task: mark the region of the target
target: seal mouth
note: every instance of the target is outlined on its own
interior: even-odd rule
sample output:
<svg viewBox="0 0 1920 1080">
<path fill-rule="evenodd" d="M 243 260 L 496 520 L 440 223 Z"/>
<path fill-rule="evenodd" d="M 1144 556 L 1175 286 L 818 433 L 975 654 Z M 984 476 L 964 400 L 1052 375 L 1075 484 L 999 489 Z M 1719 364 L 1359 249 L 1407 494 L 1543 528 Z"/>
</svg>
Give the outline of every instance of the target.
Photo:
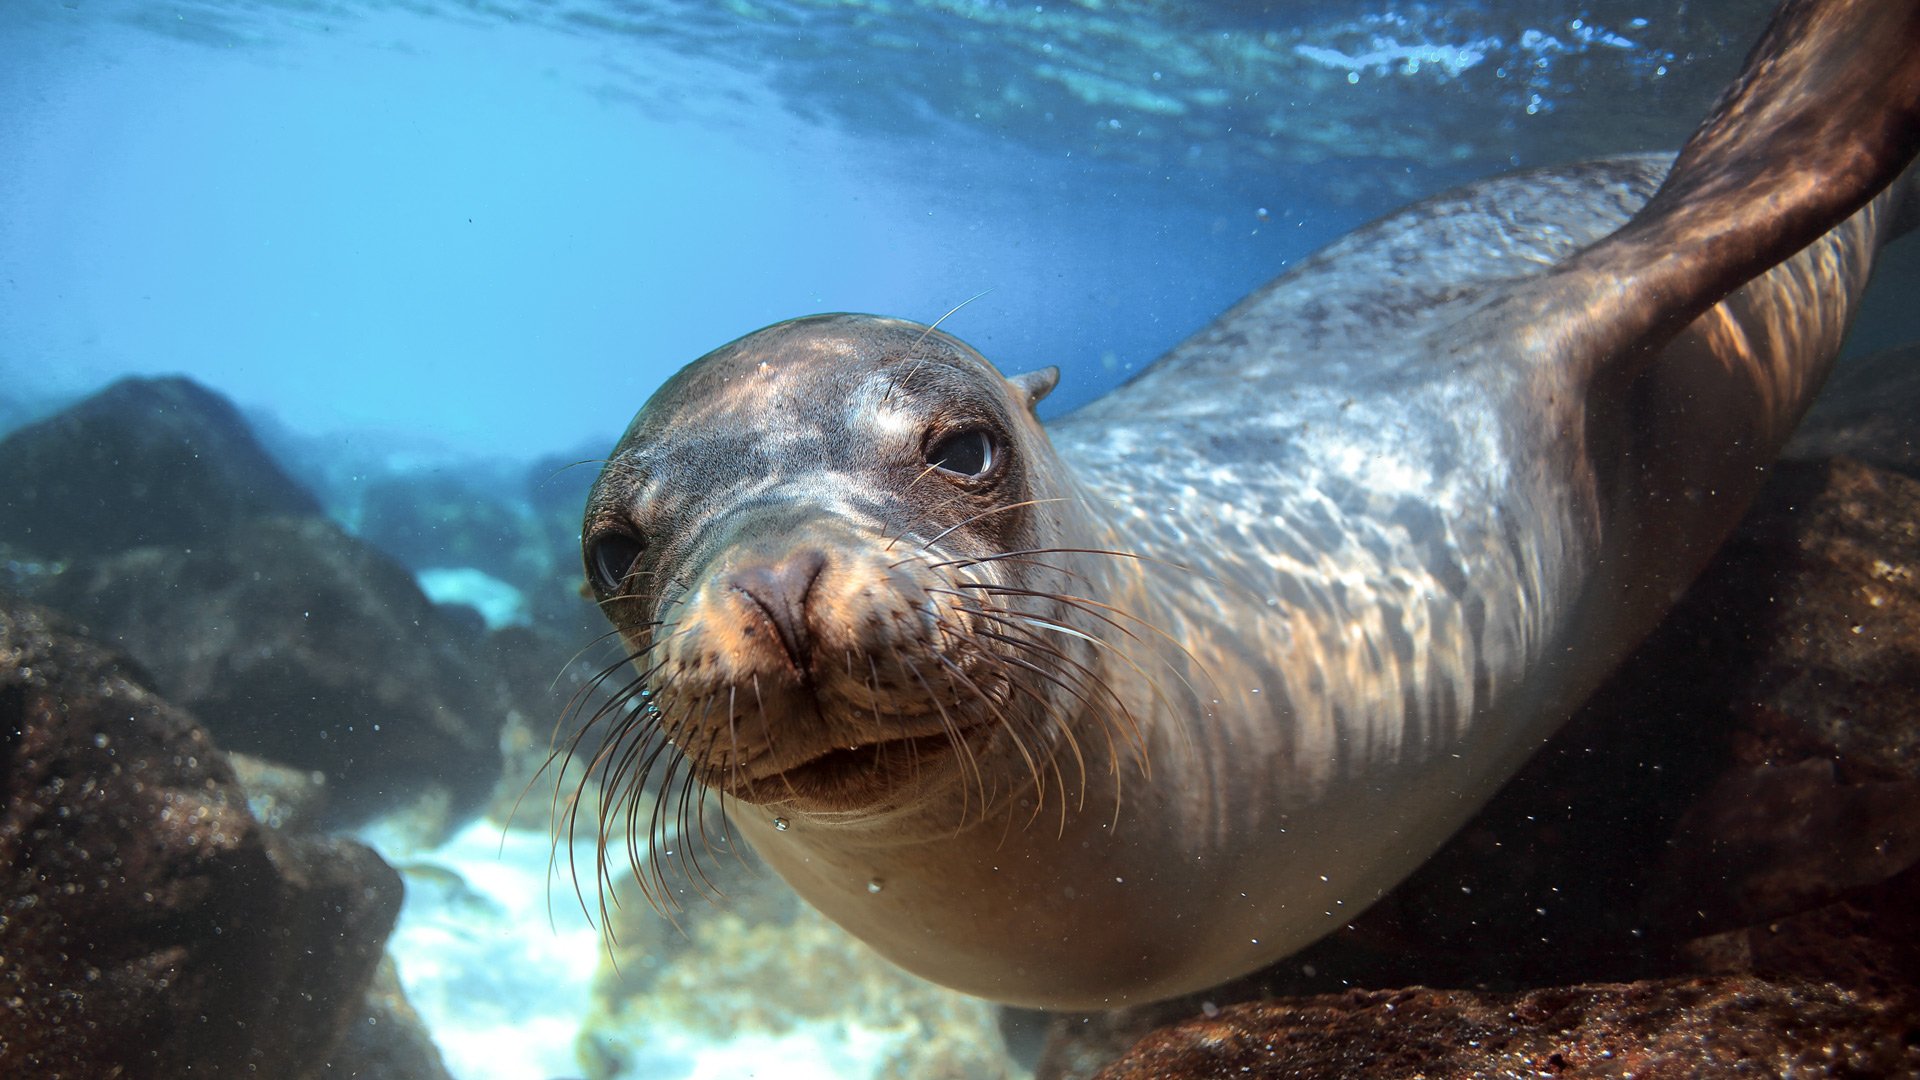
<svg viewBox="0 0 1920 1080">
<path fill-rule="evenodd" d="M 752 803 L 799 801 L 845 807 L 869 803 L 922 777 L 928 770 L 941 768 L 962 755 L 962 747 L 970 748 L 975 736 L 989 725 L 982 724 L 927 734 L 880 740 L 848 747 L 831 747 L 784 769 L 714 778 L 732 796 Z"/>
</svg>

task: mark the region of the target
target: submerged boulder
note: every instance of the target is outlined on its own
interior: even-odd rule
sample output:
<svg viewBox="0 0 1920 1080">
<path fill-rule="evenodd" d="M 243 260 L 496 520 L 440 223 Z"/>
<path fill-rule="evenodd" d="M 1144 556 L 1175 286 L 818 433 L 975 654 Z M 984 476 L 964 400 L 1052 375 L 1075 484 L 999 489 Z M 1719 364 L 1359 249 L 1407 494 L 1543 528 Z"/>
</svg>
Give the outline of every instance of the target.
<svg viewBox="0 0 1920 1080">
<path fill-rule="evenodd" d="M 1474 1080 L 1485 1077 L 1621 1078 L 1691 1078 L 1717 1076 L 1884 1077 L 1911 1075 L 1920 1067 L 1920 1051 L 1907 1042 L 1908 1016 L 1830 985 L 1780 985 L 1750 978 L 1720 977 L 1545 989 L 1510 994 L 1428 989 L 1369 991 L 1242 1005 L 1154 1032 L 1097 1075 L 1097 1080 L 1168 1080 L 1227 1077 L 1345 1080 L 1352 1077 L 1420 1077 L 1426 1080 Z"/>
<path fill-rule="evenodd" d="M 239 522 L 266 515 L 319 515 L 319 504 L 266 453 L 237 409 L 224 398 L 187 378 L 126 378 L 61 412 L 0 439 L 0 473 L 9 479 L 0 495 L 0 541 L 45 555 L 81 558 L 146 546 L 188 546 L 215 539 Z"/>
<path fill-rule="evenodd" d="M 398 876 L 371 850 L 345 840 L 285 837 L 255 821 L 225 757 L 189 715 L 158 697 L 135 666 L 64 631 L 45 610 L 0 598 L 0 1002 L 0 1075 L 46 1077 L 253 1075 L 297 1078 L 321 1075 L 348 1025 L 359 1016 L 402 896 Z"/>
<path fill-rule="evenodd" d="M 1842 454 L 1876 466 L 1920 478 L 1920 344 L 1912 344 L 1840 363 L 1786 450 L 1787 458 L 1815 462 Z"/>
<path fill-rule="evenodd" d="M 66 411 L 0 440 L 0 464 L 11 476 L 0 523 L 0 545 L 34 557 L 8 560 L 12 587 L 79 620 L 101 639 L 139 660 L 161 693 L 194 712 L 225 747 L 326 777 L 326 823 L 351 823 L 404 806 L 424 812 L 418 831 L 434 835 L 480 808 L 500 772 L 499 735 L 510 713 L 486 636 L 457 613 L 431 604 L 407 570 L 320 515 L 317 502 L 273 463 L 230 403 L 195 383 L 177 379 L 126 379 Z"/>
<path fill-rule="evenodd" d="M 484 803 L 500 771 L 499 734 L 507 711 L 485 640 L 429 601 L 406 571 L 321 518 L 262 518 L 195 548 L 141 548 L 73 565 L 38 588 L 36 598 L 83 621 L 93 633 L 142 662 L 166 695 L 194 712 L 227 748 L 326 775 L 327 822 L 348 823 L 438 793 L 434 814 L 452 825 Z"/>
</svg>

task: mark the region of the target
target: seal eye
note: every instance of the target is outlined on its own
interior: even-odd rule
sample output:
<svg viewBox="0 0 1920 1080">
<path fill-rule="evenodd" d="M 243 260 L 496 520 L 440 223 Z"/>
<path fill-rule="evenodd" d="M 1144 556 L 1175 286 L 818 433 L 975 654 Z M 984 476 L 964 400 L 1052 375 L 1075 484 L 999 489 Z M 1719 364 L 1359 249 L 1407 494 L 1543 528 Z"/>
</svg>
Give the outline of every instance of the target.
<svg viewBox="0 0 1920 1080">
<path fill-rule="evenodd" d="M 983 428 L 972 428 L 948 435 L 931 445 L 925 455 L 926 462 L 937 469 L 964 476 L 977 478 L 989 471 L 995 460 L 995 444 L 988 431 Z"/>
<path fill-rule="evenodd" d="M 589 543 L 587 551 L 588 567 L 596 586 L 603 592 L 617 592 L 630 574 L 646 545 L 638 538 L 623 532 L 609 531 L 598 536 Z"/>
</svg>

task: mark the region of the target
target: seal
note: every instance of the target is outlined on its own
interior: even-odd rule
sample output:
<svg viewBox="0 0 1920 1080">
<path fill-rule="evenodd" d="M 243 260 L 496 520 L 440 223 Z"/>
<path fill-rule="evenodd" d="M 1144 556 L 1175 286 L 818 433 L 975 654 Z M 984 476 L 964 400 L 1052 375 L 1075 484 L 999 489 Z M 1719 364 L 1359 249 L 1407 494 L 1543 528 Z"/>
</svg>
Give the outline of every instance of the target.
<svg viewBox="0 0 1920 1080">
<path fill-rule="evenodd" d="M 1356 232 L 1266 286 L 1113 393 L 1043 428 L 1034 409 L 1058 378 L 1052 369 L 1008 378 L 953 336 L 902 320 L 839 313 L 783 322 L 718 348 L 670 378 L 637 414 L 593 487 L 582 532 L 586 572 L 634 671 L 564 753 L 585 757 L 598 781 L 603 898 L 625 853 L 650 896 L 668 897 L 664 848 L 686 860 L 706 792 L 759 854 L 816 907 L 906 969 L 971 994 L 1041 1008 L 1103 1009 L 1204 988 L 1273 961 L 1346 923 L 1424 860 L 1535 750 L 1665 611 L 1729 531 L 1830 365 L 1894 214 L 1891 185 L 1920 146 L 1920 8 L 1903 0 L 1814 0 L 1786 4 L 1711 117 L 1675 160 L 1630 157 L 1490 179 L 1429 200 Z"/>
</svg>

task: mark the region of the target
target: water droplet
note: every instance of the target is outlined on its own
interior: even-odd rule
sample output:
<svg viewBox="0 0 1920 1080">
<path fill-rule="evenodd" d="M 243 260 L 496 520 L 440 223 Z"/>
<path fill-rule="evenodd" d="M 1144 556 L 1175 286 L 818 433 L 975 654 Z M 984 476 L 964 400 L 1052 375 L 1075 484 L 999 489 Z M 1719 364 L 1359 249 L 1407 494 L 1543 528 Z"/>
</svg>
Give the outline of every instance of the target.
<svg viewBox="0 0 1920 1080">
<path fill-rule="evenodd" d="M 883 888 L 883 882 L 877 878 L 869 881 L 866 886 L 867 890 L 870 894 L 877 894 L 881 892 Z"/>
<path fill-rule="evenodd" d="M 787 818 L 776 816 L 773 820 L 773 825 L 776 830 L 783 832 L 788 830 L 790 824 Z"/>
</svg>

